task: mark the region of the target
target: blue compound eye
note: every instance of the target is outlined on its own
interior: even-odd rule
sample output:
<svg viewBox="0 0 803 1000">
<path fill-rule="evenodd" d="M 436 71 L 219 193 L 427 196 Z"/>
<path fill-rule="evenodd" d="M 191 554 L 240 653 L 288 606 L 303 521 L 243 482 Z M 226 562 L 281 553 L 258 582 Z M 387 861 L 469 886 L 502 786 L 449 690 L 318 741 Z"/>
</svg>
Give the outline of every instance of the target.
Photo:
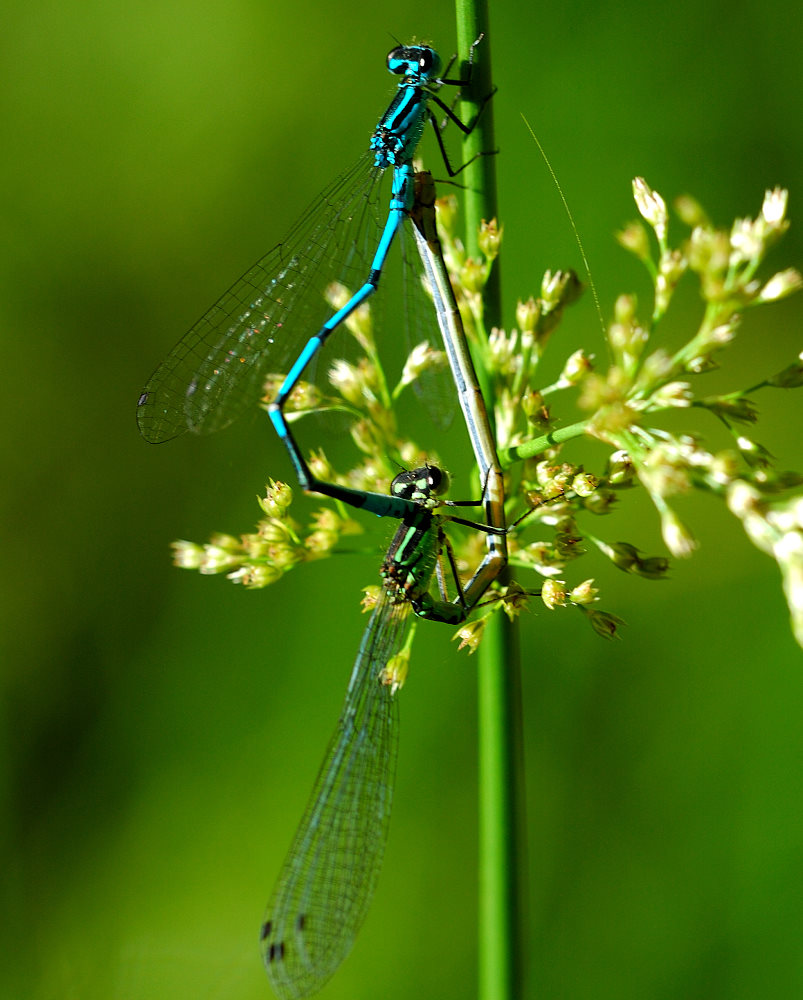
<svg viewBox="0 0 803 1000">
<path fill-rule="evenodd" d="M 404 61 L 404 50 L 402 46 L 397 46 L 389 52 L 386 59 L 388 70 L 391 72 L 396 73 L 400 72 L 398 64 Z"/>
</svg>

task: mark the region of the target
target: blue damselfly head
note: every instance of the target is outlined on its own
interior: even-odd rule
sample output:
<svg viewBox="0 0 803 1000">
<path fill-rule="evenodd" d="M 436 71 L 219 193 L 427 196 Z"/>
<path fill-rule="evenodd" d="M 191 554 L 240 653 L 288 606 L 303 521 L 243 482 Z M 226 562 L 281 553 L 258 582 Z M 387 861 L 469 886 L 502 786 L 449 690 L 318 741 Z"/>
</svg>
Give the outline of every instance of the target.
<svg viewBox="0 0 803 1000">
<path fill-rule="evenodd" d="M 417 78 L 424 82 L 438 78 L 442 65 L 440 57 L 435 50 L 427 46 L 397 46 L 388 53 L 387 60 L 388 71 L 406 78 Z"/>
</svg>

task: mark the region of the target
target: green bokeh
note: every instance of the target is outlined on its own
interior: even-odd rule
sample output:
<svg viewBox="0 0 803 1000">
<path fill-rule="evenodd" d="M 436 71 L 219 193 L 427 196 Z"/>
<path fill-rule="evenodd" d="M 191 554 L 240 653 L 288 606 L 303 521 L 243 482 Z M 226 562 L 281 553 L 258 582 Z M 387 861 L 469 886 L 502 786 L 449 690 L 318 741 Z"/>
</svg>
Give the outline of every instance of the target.
<svg viewBox="0 0 803 1000">
<path fill-rule="evenodd" d="M 255 943 L 261 913 L 337 714 L 364 620 L 356 610 L 361 587 L 375 579 L 375 558 L 313 563 L 266 591 L 251 593 L 169 567 L 168 540 L 250 528 L 266 477 L 288 475 L 287 461 L 258 417 L 219 436 L 149 448 L 137 436 L 133 413 L 137 392 L 157 360 L 225 284 L 276 241 L 319 188 L 359 153 L 389 90 L 382 60 L 394 37 L 431 37 L 448 53 L 455 38 L 448 4 L 352 5 L 326 0 L 203 6 L 182 3 L 51 3 L 7 5 L 0 58 L 2 241 L 4 585 L 1 598 L 4 734 L 0 997 L 95 1000 L 258 998 L 270 995 Z M 698 529 L 702 550 L 661 585 L 617 575 L 591 556 L 576 572 L 599 579 L 606 607 L 629 621 L 622 642 L 606 645 L 566 614 L 535 613 L 525 625 L 525 715 L 528 774 L 528 998 L 707 999 L 803 996 L 803 807 L 803 673 L 773 565 L 746 542 L 737 523 L 712 502 L 690 501 L 682 513 Z M 492 12 L 507 301 L 536 290 L 543 268 L 580 265 L 561 203 L 521 116 L 532 124 L 565 188 L 608 316 L 619 292 L 649 290 L 635 263 L 616 247 L 611 233 L 634 215 L 629 180 L 639 173 L 668 198 L 690 190 L 719 222 L 758 212 L 765 187 L 789 186 L 793 224 L 803 197 L 802 30 L 787 4 L 730 1 L 675 8 L 658 3 L 498 5 Z M 421 629 L 406 691 L 398 792 L 385 871 L 358 946 L 321 998 L 470 997 L 475 991 L 475 717 L 473 661 L 455 653 L 448 629 Z M 792 299 L 750 316 L 715 385 L 731 389 L 784 366 L 801 350 L 802 302 Z M 798 394 L 760 397 L 768 414 L 757 435 L 785 467 L 803 468 Z M 660 552 L 655 514 L 635 496 L 598 530 Z M 556 370 L 570 349 L 603 349 L 590 298 L 571 314 L 549 360 Z M 680 338 L 697 312 L 696 294 L 687 290 L 666 335 Z M 802 260 L 799 223 L 773 257 L 779 268 Z M 378 555 L 390 529 L 370 524 Z M 568 457 L 596 455 L 577 442 Z"/>
</svg>

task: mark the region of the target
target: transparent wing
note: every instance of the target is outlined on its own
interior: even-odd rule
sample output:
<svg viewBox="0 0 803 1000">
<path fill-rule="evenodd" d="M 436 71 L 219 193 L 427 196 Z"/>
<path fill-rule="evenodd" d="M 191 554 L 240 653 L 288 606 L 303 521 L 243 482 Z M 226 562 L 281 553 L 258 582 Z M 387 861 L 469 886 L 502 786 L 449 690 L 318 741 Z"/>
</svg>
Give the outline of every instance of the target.
<svg viewBox="0 0 803 1000">
<path fill-rule="evenodd" d="M 390 659 L 402 649 L 410 623 L 410 603 L 395 604 L 383 593 L 365 631 L 353 670 L 341 715 L 303 817 L 267 909 L 261 935 L 263 956 L 272 987 L 281 1000 L 308 996 L 321 988 L 348 954 L 371 901 L 383 859 L 391 809 L 398 742 L 398 697 L 380 675 Z"/>
<path fill-rule="evenodd" d="M 261 397 L 266 374 L 273 372 L 285 373 L 304 345 L 333 311 L 323 298 L 327 285 L 334 280 L 356 289 L 366 280 L 378 241 L 377 231 L 387 217 L 388 206 L 381 196 L 383 170 L 375 167 L 370 152 L 365 154 L 317 198 L 283 241 L 249 269 L 188 331 L 150 378 L 138 402 L 137 419 L 142 436 L 151 443 L 164 442 L 188 430 L 208 434 L 225 427 Z"/>
<path fill-rule="evenodd" d="M 403 311 L 406 341 L 408 352 L 423 341 L 434 351 L 443 352 L 443 344 L 437 320 L 437 313 L 431 297 L 426 288 L 425 274 L 408 217 L 399 232 L 402 261 L 404 304 Z M 424 370 L 413 384 L 413 388 L 426 412 L 437 428 L 444 430 L 450 425 L 454 414 L 454 387 L 446 360 L 442 367 Z"/>
</svg>

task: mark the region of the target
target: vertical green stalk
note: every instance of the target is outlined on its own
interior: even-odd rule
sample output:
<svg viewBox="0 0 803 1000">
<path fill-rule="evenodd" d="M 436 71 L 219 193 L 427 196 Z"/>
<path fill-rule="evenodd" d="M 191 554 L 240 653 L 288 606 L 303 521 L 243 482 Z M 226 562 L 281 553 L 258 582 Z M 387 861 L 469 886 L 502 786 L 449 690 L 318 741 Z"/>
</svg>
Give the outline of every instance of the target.
<svg viewBox="0 0 803 1000">
<path fill-rule="evenodd" d="M 478 651 L 479 809 L 479 1000 L 513 1000 L 521 995 L 522 969 L 522 941 L 520 883 L 523 834 L 523 782 L 520 654 L 515 630 L 504 615 L 491 615 Z M 486 35 L 475 50 L 471 92 L 463 95 L 462 120 L 471 121 L 478 111 L 477 99 L 491 93 L 491 51 L 486 0 L 456 0 L 458 50 L 463 55 L 481 34 Z M 469 255 L 478 256 L 477 236 L 480 222 L 497 217 L 496 180 L 496 156 L 482 155 L 469 165 L 460 177 L 465 186 L 466 245 Z M 485 107 L 477 126 L 464 143 L 464 159 L 495 149 L 493 99 Z M 497 260 L 485 292 L 484 308 L 488 327 L 501 325 L 500 269 Z M 493 400 L 480 359 L 475 359 L 480 383 L 490 404 Z"/>
<path fill-rule="evenodd" d="M 466 186 L 465 208 L 467 247 L 469 254 L 478 255 L 477 236 L 481 221 L 498 217 L 497 201 L 496 154 L 480 156 L 496 149 L 494 127 L 494 100 L 490 99 L 485 105 L 476 127 L 463 141 L 463 163 L 473 159 L 457 179 Z M 488 28 L 487 0 L 456 0 L 457 36 L 458 51 L 464 56 L 481 34 L 484 38 L 474 50 L 474 60 L 470 93 L 462 93 L 461 116 L 464 121 L 472 121 L 479 111 L 482 99 L 492 92 L 491 41 Z M 488 326 L 501 325 L 500 270 L 497 262 L 493 269 L 484 293 L 484 305 Z"/>
</svg>

